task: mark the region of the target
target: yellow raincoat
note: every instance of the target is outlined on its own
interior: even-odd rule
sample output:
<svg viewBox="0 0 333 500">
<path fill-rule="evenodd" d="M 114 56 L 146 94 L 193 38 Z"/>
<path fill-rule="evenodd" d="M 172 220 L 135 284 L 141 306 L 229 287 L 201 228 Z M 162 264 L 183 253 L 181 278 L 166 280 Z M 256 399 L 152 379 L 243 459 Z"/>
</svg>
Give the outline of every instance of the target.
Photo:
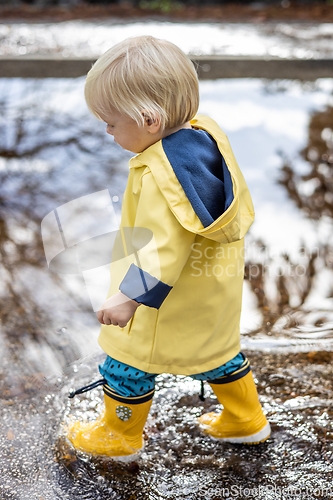
<svg viewBox="0 0 333 500">
<path fill-rule="evenodd" d="M 203 227 L 175 174 L 163 149 L 161 140 L 130 160 L 130 171 L 123 201 L 121 227 L 112 255 L 110 296 L 118 292 L 122 281 L 131 265 L 136 266 L 155 278 L 166 291 L 166 297 L 160 307 L 140 306 L 125 328 L 102 325 L 99 341 L 101 347 L 111 357 L 149 373 L 167 373 L 187 375 L 204 372 L 218 367 L 236 356 L 240 350 L 240 336 L 239 329 L 244 269 L 244 237 L 254 219 L 254 211 L 251 197 L 226 136 L 214 121 L 204 116 L 197 116 L 191 122 L 192 128 L 205 130 L 214 138 L 231 175 L 233 194 L 233 201 L 224 213 L 207 227 Z M 141 229 L 147 230 L 153 236 L 149 239 L 134 231 Z M 128 231 L 132 231 L 132 243 L 128 243 Z"/>
</svg>

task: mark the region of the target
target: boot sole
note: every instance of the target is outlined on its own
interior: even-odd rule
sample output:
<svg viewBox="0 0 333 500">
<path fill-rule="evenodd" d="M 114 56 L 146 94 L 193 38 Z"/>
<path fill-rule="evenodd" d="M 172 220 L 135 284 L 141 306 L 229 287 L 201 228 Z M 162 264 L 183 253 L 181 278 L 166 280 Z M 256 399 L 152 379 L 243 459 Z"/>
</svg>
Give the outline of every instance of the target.
<svg viewBox="0 0 333 500">
<path fill-rule="evenodd" d="M 142 447 L 142 448 L 138 450 L 134 453 L 130 455 L 118 456 L 112 456 L 110 455 L 93 453 L 85 451 L 75 448 L 66 435 L 65 441 L 67 445 L 77 453 L 83 455 L 87 457 L 95 457 L 97 456 L 110 458 L 112 460 L 119 462 L 125 463 L 129 463 L 139 458 L 142 451 L 143 451 L 144 445 L 144 443 Z"/>
<path fill-rule="evenodd" d="M 212 440 L 226 442 L 234 444 L 241 444 L 252 445 L 259 444 L 266 441 L 270 437 L 271 433 L 270 423 L 267 423 L 260 431 L 256 433 L 249 436 L 238 437 L 222 438 L 218 438 L 211 436 Z"/>
</svg>

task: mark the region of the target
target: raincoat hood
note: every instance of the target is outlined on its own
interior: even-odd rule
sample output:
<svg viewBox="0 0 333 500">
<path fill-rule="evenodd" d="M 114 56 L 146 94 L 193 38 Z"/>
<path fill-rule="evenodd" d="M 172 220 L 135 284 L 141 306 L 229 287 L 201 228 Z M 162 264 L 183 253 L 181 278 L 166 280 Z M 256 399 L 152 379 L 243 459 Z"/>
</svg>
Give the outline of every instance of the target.
<svg viewBox="0 0 333 500">
<path fill-rule="evenodd" d="M 231 177 L 233 188 L 233 200 L 228 208 L 208 226 L 204 227 L 194 210 L 190 202 L 182 188 L 163 148 L 162 139 L 130 160 L 130 168 L 142 167 L 148 165 L 157 185 L 164 196 L 172 212 L 181 225 L 187 230 L 211 240 L 222 243 L 230 243 L 240 240 L 244 237 L 254 220 L 254 209 L 250 194 L 242 174 L 238 166 L 227 137 L 221 130 L 215 121 L 205 116 L 198 115 L 190 122 L 193 128 L 206 131 L 215 141 L 219 150 L 223 157 Z"/>
</svg>

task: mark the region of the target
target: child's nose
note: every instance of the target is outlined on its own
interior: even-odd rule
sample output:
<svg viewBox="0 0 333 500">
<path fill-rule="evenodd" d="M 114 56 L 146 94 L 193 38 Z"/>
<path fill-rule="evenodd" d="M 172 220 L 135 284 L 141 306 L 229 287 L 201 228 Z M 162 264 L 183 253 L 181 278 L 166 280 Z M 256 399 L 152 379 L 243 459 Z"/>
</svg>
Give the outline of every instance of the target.
<svg viewBox="0 0 333 500">
<path fill-rule="evenodd" d="M 107 125 L 106 131 L 108 134 L 113 136 L 113 134 L 112 127 L 109 125 Z"/>
</svg>

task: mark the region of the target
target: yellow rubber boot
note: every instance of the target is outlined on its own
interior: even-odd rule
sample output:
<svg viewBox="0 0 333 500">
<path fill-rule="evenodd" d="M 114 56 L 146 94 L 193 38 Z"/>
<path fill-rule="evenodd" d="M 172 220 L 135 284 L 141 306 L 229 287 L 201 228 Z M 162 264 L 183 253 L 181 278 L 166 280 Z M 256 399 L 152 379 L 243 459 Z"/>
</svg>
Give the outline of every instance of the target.
<svg viewBox="0 0 333 500">
<path fill-rule="evenodd" d="M 108 386 L 104 384 L 104 393 L 105 411 L 100 418 L 93 422 L 89 423 L 75 422 L 70 425 L 67 430 L 67 436 L 69 440 L 73 445 L 78 450 L 96 455 L 106 455 L 112 457 L 122 457 L 134 455 L 142 448 L 143 444 L 142 434 L 152 401 L 154 390 L 142 396 L 127 398 L 119 395 L 112 389 Z"/>
<path fill-rule="evenodd" d="M 199 419 L 202 429 L 213 437 L 230 443 L 253 444 L 257 444 L 264 441 L 269 437 L 271 432 L 269 423 L 263 413 L 258 397 L 257 392 L 251 371 L 249 371 L 249 365 L 247 360 L 247 367 L 241 368 L 238 375 L 242 375 L 242 371 L 247 374 L 237 379 L 237 373 L 215 380 L 221 383 L 210 383 L 213 390 L 219 401 L 224 408 L 221 414 L 209 413 L 202 415 Z"/>
</svg>

